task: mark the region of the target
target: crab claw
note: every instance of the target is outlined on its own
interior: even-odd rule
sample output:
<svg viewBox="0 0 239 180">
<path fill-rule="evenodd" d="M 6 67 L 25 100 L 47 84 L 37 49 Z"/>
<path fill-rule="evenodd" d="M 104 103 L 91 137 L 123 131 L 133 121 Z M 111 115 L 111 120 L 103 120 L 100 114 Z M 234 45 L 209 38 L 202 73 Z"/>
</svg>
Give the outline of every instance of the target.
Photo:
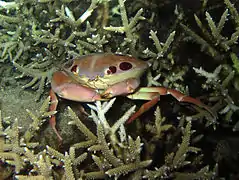
<svg viewBox="0 0 239 180">
<path fill-rule="evenodd" d="M 76 101 L 85 102 L 93 102 L 97 100 L 102 100 L 101 96 L 95 91 L 97 90 L 78 84 L 64 72 L 60 71 L 58 71 L 53 74 L 51 85 L 52 88 L 50 92 L 51 102 L 50 108 L 49 109 L 50 111 L 54 111 L 57 109 L 58 101 L 56 94 L 61 97 L 65 99 Z M 60 143 L 61 141 L 62 143 L 62 138 L 58 132 L 56 128 L 56 119 L 54 114 L 50 118 L 50 124 L 53 130 L 57 136 Z M 84 111 L 83 111 L 83 112 L 87 113 Z"/>
<path fill-rule="evenodd" d="M 139 85 L 139 81 L 138 79 L 130 78 L 132 79 L 128 79 L 125 81 L 120 82 L 113 85 L 104 91 L 101 95 L 102 98 L 104 98 L 108 99 L 114 97 L 114 96 L 123 95 L 129 94 L 134 92 Z"/>
<path fill-rule="evenodd" d="M 51 83 L 52 90 L 59 96 L 65 99 L 82 102 L 93 102 L 97 100 L 101 100 L 101 96 L 93 89 L 79 84 L 70 78 L 65 72 L 59 71 L 53 74 L 53 79 Z"/>
</svg>

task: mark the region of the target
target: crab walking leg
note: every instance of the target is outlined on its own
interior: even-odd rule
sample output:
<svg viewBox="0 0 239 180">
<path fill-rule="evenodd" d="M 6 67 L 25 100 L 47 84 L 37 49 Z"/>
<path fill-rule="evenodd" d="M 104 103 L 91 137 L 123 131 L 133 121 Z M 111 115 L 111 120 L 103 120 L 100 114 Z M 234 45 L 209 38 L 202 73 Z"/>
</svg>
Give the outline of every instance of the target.
<svg viewBox="0 0 239 180">
<path fill-rule="evenodd" d="M 150 100 L 150 101 L 143 104 L 137 112 L 131 116 L 127 123 L 130 123 L 137 118 L 142 114 L 147 111 L 157 103 L 160 99 L 160 95 L 171 95 L 175 98 L 180 102 L 185 102 L 194 104 L 200 107 L 205 109 L 211 113 L 212 114 L 213 114 L 209 108 L 199 100 L 186 95 L 176 90 L 162 87 L 145 87 L 141 88 L 136 92 L 127 96 L 128 98 L 133 99 Z"/>
<path fill-rule="evenodd" d="M 52 89 L 50 90 L 51 104 L 49 108 L 49 111 L 56 111 L 58 103 L 58 100 L 56 95 Z M 56 128 L 56 119 L 55 115 L 52 115 L 50 118 L 49 123 L 51 127 L 57 136 L 60 143 L 61 141 L 62 143 L 62 138 L 58 132 Z"/>
<path fill-rule="evenodd" d="M 128 120 L 126 123 L 128 124 L 135 120 L 137 118 L 145 112 L 147 111 L 152 107 L 159 101 L 159 97 L 154 97 L 153 99 L 143 104 L 138 111 L 133 114 Z"/>
</svg>

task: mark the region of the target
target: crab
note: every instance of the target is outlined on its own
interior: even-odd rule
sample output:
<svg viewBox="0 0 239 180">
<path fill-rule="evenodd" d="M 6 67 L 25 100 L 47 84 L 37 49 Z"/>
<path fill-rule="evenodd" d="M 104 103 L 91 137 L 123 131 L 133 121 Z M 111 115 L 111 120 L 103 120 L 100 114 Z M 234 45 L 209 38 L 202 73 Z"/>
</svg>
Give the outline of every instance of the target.
<svg viewBox="0 0 239 180">
<path fill-rule="evenodd" d="M 170 94 L 180 102 L 191 103 L 209 111 L 211 110 L 199 100 L 186 95 L 176 90 L 163 87 L 140 87 L 140 78 L 150 66 L 148 62 L 126 55 L 103 53 L 98 53 L 80 57 L 72 60 L 66 63 L 61 70 L 54 73 L 52 78 L 50 96 L 52 102 L 50 106 L 51 111 L 56 110 L 58 102 L 56 94 L 62 98 L 74 101 L 83 102 L 105 101 L 117 96 L 125 96 L 131 99 L 149 100 L 145 103 L 139 108 L 139 110 L 130 117 L 127 123 L 130 123 L 152 107 L 160 100 L 160 96 Z M 62 141 L 62 138 L 56 129 L 56 120 L 55 115 L 52 115 L 50 119 L 50 124 L 60 141 Z"/>
</svg>

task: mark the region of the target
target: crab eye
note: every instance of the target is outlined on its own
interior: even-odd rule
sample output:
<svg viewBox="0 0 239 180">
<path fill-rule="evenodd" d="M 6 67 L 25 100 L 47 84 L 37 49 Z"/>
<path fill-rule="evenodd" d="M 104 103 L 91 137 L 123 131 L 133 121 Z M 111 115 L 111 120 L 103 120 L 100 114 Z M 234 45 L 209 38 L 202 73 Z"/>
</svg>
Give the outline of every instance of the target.
<svg viewBox="0 0 239 180">
<path fill-rule="evenodd" d="M 71 68 L 71 72 L 76 73 L 78 73 L 78 67 L 79 66 L 75 65 Z"/>
<path fill-rule="evenodd" d="M 121 64 L 120 62 L 119 68 L 124 71 L 128 70 L 132 68 L 132 64 L 128 62 L 122 62 Z"/>
<path fill-rule="evenodd" d="M 72 60 L 67 61 L 64 65 L 64 69 L 65 68 L 69 69 L 73 64 L 75 62 Z"/>
<path fill-rule="evenodd" d="M 107 69 L 106 70 L 106 74 L 108 75 L 116 73 L 117 69 L 115 66 L 111 66 Z"/>
</svg>

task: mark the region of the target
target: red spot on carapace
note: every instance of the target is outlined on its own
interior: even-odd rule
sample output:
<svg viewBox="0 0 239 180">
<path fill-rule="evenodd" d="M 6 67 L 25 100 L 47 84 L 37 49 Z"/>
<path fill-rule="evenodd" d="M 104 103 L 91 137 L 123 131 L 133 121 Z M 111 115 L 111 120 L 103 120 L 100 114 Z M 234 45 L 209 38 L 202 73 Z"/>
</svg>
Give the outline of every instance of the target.
<svg viewBox="0 0 239 180">
<path fill-rule="evenodd" d="M 110 66 L 107 70 L 106 72 L 109 76 L 109 74 L 113 74 L 116 73 L 117 69 L 115 66 Z"/>
<path fill-rule="evenodd" d="M 120 62 L 119 68 L 124 71 L 128 70 L 132 68 L 132 64 L 128 62 L 122 62 L 121 64 Z"/>
<path fill-rule="evenodd" d="M 77 72 L 77 65 L 75 65 L 71 68 L 71 72 Z"/>
<path fill-rule="evenodd" d="M 112 74 L 116 73 L 117 69 L 115 66 L 110 66 L 109 69 L 110 70 Z"/>
</svg>

